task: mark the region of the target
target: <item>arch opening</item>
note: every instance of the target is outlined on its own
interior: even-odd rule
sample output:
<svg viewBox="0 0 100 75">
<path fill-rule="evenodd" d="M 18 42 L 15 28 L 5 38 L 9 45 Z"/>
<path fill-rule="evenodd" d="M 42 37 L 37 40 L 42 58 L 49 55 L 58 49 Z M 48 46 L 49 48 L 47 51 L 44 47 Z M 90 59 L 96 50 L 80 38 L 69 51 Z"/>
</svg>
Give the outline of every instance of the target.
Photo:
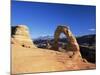
<svg viewBox="0 0 100 75">
<path fill-rule="evenodd" d="M 65 45 L 68 45 L 68 39 L 62 31 L 59 35 L 58 40 L 58 42 L 56 42 L 58 46 L 57 45 L 58 48 L 57 49 L 62 52 L 66 52 L 67 50 L 67 46 Z"/>
</svg>

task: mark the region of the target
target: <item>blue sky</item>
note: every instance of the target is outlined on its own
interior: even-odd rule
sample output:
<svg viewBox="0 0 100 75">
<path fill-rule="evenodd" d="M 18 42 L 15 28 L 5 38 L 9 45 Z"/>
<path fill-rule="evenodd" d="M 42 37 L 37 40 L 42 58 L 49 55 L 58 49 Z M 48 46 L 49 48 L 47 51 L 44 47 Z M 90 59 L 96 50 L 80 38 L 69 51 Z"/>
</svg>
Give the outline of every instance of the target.
<svg viewBox="0 0 100 75">
<path fill-rule="evenodd" d="M 11 25 L 14 26 L 21 24 L 27 25 L 29 28 L 30 34 L 32 38 L 36 38 L 42 36 L 48 36 L 46 35 L 53 36 L 54 34 L 54 32 L 57 26 L 60 25 L 65 25 L 69 26 L 74 35 L 77 36 L 85 35 L 90 34 L 94 34 L 95 32 L 96 20 L 95 22 L 96 16 L 95 17 L 96 12 L 96 8 L 95 6 L 91 6 L 75 5 L 62 4 L 58 4 L 52 3 L 54 4 L 48 3 L 31 2 L 17 1 L 12 1 L 11 8 Z"/>
</svg>

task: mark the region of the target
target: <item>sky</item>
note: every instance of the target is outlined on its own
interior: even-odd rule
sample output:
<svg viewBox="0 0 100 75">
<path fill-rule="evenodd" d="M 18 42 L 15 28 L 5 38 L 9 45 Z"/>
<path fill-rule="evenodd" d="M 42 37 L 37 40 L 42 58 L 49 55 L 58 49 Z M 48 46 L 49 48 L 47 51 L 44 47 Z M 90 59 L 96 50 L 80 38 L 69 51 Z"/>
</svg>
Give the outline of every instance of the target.
<svg viewBox="0 0 100 75">
<path fill-rule="evenodd" d="M 70 29 L 75 36 L 80 36 L 90 34 L 95 34 L 96 30 L 96 7 L 94 6 L 78 5 L 62 4 L 50 3 L 46 3 L 32 2 L 16 1 L 12 1 L 11 6 L 11 26 L 21 25 L 25 25 L 28 26 L 30 33 L 31 37 L 33 38 L 37 38 L 41 36 L 53 36 L 54 34 L 54 32 L 58 25 L 62 25 L 69 26 L 70 28 Z"/>
</svg>

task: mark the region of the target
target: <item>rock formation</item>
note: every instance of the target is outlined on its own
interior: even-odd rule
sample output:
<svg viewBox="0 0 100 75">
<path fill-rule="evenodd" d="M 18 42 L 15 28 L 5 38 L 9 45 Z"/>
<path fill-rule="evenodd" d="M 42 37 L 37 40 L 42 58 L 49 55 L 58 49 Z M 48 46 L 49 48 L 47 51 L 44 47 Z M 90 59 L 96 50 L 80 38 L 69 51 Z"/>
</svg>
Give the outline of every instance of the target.
<svg viewBox="0 0 100 75">
<path fill-rule="evenodd" d="M 49 46 L 52 46 L 50 42 L 49 41 L 48 39 L 47 43 L 47 47 L 48 49 L 46 49 L 36 48 L 31 39 L 29 36 L 28 28 L 25 26 L 22 25 L 18 26 L 12 27 L 11 39 L 12 47 L 11 46 L 12 50 L 12 59 L 11 64 L 12 62 L 11 66 L 12 70 L 11 68 L 11 74 L 15 75 L 25 73 L 29 73 L 46 72 L 63 71 L 79 70 L 90 69 L 95 69 L 96 65 L 88 62 L 84 59 L 81 60 L 81 58 L 82 58 L 80 53 L 80 49 L 75 37 L 73 35 L 68 27 L 62 26 L 58 26 L 55 32 L 54 39 L 54 48 L 56 49 L 51 50 L 48 48 L 52 48 Z M 64 53 L 66 52 L 54 51 L 53 50 L 58 50 L 58 41 L 60 33 L 64 33 L 68 39 L 69 45 L 65 47 L 69 47 L 70 45 L 70 48 L 68 48 L 68 52 Z M 33 48 L 28 48 L 31 47 Z"/>
<path fill-rule="evenodd" d="M 49 49 L 51 48 L 50 41 L 48 39 L 46 42 L 46 48 Z"/>
<path fill-rule="evenodd" d="M 61 33 L 64 33 L 68 40 L 68 46 L 67 46 L 70 52 L 71 50 L 73 53 L 73 57 L 75 58 L 79 57 L 77 58 L 81 57 L 79 45 L 78 44 L 75 37 L 73 35 L 69 28 L 65 26 L 58 26 L 55 32 L 54 37 L 54 49 L 57 50 L 58 50 L 59 47 L 58 44 L 59 37 Z M 70 57 L 72 57 L 71 55 Z"/>
<path fill-rule="evenodd" d="M 28 29 L 25 25 L 20 25 L 12 27 L 11 32 L 11 43 L 13 44 L 17 44 L 27 48 L 32 48 L 30 47 L 36 48 L 36 47 L 33 43 L 33 42 L 30 37 Z"/>
</svg>

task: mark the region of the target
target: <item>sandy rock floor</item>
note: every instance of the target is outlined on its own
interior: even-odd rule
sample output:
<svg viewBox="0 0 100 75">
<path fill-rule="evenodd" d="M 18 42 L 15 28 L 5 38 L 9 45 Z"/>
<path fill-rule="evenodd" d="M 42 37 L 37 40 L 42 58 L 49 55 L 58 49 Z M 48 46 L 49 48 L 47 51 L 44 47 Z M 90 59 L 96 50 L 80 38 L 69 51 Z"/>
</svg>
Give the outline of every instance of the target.
<svg viewBox="0 0 100 75">
<path fill-rule="evenodd" d="M 87 63 L 80 61 L 76 61 L 71 59 L 71 57 L 70 59 L 66 53 L 58 52 L 59 51 L 54 51 L 46 49 L 34 48 L 27 48 L 15 45 L 12 44 L 12 62 L 11 66 L 12 70 L 11 69 L 12 73 L 12 74 L 25 73 L 29 73 L 44 72 L 59 71 L 63 71 L 74 70 L 89 69 L 95 69 L 95 67 L 96 65 L 91 63 Z"/>
</svg>

